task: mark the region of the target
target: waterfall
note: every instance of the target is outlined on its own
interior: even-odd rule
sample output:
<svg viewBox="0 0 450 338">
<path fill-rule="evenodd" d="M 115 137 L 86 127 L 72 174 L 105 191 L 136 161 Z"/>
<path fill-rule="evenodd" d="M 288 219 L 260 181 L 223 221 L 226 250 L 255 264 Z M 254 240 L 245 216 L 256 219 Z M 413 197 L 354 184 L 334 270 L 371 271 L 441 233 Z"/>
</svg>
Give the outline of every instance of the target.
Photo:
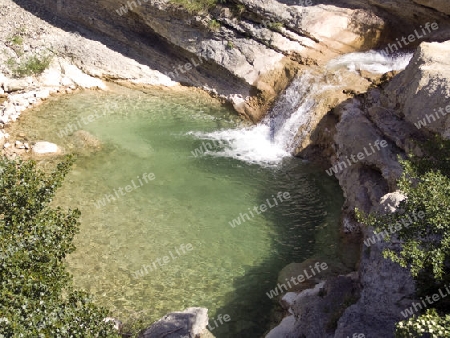
<svg viewBox="0 0 450 338">
<path fill-rule="evenodd" d="M 326 68 L 330 71 L 345 67 L 350 71 L 365 70 L 377 74 L 383 74 L 392 71 L 399 71 L 405 69 L 409 63 L 413 55 L 412 53 L 398 54 L 391 56 L 389 56 L 382 52 L 372 51 L 362 53 L 352 53 L 341 56 L 329 62 Z"/>
<path fill-rule="evenodd" d="M 360 70 L 364 70 L 380 74 L 393 70 L 403 70 L 412 58 L 412 54 L 389 56 L 379 52 L 371 51 L 364 53 L 355 53 L 347 54 L 330 61 L 326 67 L 320 71 L 307 70 L 294 79 L 284 92 L 280 94 L 277 100 L 267 116 L 255 126 L 223 130 L 210 133 L 191 132 L 190 134 L 201 139 L 208 140 L 221 145 L 216 149 L 207 152 L 208 155 L 230 157 L 251 163 L 255 163 L 265 166 L 276 166 L 286 157 L 291 156 L 298 145 L 310 132 L 310 122 L 315 112 L 316 105 L 319 101 L 319 96 L 327 91 L 342 90 L 342 72 L 354 72 Z"/>
</svg>

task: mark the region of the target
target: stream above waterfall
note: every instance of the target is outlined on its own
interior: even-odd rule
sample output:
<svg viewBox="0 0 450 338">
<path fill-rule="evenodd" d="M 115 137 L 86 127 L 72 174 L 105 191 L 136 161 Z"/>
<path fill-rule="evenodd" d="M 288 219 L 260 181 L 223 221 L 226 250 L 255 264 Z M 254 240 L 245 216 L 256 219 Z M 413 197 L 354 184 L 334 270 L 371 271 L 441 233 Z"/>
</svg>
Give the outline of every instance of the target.
<svg viewBox="0 0 450 338">
<path fill-rule="evenodd" d="M 349 86 L 348 75 L 355 75 L 361 71 L 369 71 L 373 74 L 382 74 L 393 70 L 397 71 L 402 70 L 407 66 L 412 57 L 412 53 L 389 56 L 375 50 L 363 53 L 350 53 L 332 60 L 328 64 L 324 69 L 310 69 L 299 74 L 281 94 L 265 118 L 257 125 L 241 128 L 222 129 L 211 132 L 193 132 L 192 134 L 199 138 L 214 144 L 227 145 L 207 151 L 208 155 L 230 157 L 249 163 L 254 163 L 264 166 L 277 166 L 287 157 L 291 157 L 303 139 L 311 133 L 311 121 L 317 113 L 321 104 L 336 93 Z"/>
</svg>

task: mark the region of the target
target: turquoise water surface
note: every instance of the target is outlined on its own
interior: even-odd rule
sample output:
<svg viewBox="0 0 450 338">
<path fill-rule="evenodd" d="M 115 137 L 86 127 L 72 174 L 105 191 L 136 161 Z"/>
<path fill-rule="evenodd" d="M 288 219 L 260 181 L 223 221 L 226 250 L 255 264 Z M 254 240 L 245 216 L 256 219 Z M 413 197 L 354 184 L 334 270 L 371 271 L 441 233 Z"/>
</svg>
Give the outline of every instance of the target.
<svg viewBox="0 0 450 338">
<path fill-rule="evenodd" d="M 82 214 L 80 234 L 76 238 L 77 250 L 66 260 L 76 287 L 90 291 L 97 303 L 109 307 L 113 315 L 125 321 L 143 317 L 149 324 L 168 313 L 194 306 L 209 308 L 209 318 L 228 314 L 231 320 L 213 330 L 215 337 L 260 337 L 269 329 L 271 308 L 275 305 L 265 294 L 275 287 L 278 273 L 285 265 L 312 257 L 336 257 L 339 215 L 343 200 L 339 185 L 321 170 L 299 159 L 287 156 L 277 165 L 268 166 L 226 157 L 227 142 L 206 146 L 207 140 L 199 139 L 194 135 L 222 130 L 237 130 L 245 127 L 233 112 L 223 107 L 204 93 L 191 90 L 148 90 L 144 92 L 113 86 L 109 92 L 88 91 L 48 101 L 32 112 L 25 113 L 16 131 L 25 133 L 30 140 L 45 140 L 59 144 L 65 151 L 79 153 L 77 161 L 58 194 L 55 203 L 64 207 L 79 208 Z M 291 198 L 257 214 L 254 208 L 272 201 L 278 192 L 288 192 Z M 245 212 L 245 221 L 233 228 L 229 223 Z M 70 123 L 77 126 L 65 136 L 61 133 Z M 195 149 L 211 149 L 211 154 L 202 155 Z M 81 129 L 89 133 L 78 133 L 74 129 Z M 222 156 L 214 154 L 219 149 Z"/>
</svg>

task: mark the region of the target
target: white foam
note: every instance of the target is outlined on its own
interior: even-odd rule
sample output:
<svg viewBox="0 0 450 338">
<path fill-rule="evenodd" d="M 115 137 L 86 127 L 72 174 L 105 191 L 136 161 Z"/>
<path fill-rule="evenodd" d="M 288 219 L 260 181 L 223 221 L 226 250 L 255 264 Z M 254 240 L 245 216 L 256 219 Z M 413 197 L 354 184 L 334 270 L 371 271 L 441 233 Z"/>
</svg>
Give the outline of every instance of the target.
<svg viewBox="0 0 450 338">
<path fill-rule="evenodd" d="M 327 76 L 338 71 L 348 71 L 365 70 L 375 73 L 384 73 L 393 70 L 403 70 L 412 58 L 412 54 L 390 56 L 374 51 L 364 53 L 352 53 L 337 58 L 331 61 L 323 73 L 315 74 L 309 71 L 305 72 L 299 77 L 293 80 L 289 87 L 281 94 L 268 116 L 256 126 L 217 131 L 209 133 L 194 132 L 188 133 L 200 139 L 208 140 L 221 145 L 205 152 L 205 155 L 235 158 L 248 163 L 255 163 L 265 166 L 276 166 L 281 163 L 283 159 L 290 156 L 301 141 L 310 131 L 309 125 L 315 109 L 317 95 L 325 91 L 336 90 L 342 85 L 338 80 L 330 84 L 327 80 Z M 302 132 L 298 133 L 301 127 Z"/>
<path fill-rule="evenodd" d="M 329 85 L 325 87 L 318 77 L 309 72 L 305 72 L 301 77 L 295 79 L 292 83 L 279 98 L 272 109 L 270 114 L 258 125 L 244 128 L 218 131 L 210 133 L 189 133 L 200 139 L 214 141 L 224 146 L 217 149 L 205 152 L 206 155 L 231 157 L 249 163 L 255 163 L 265 166 L 278 166 L 284 158 L 291 156 L 298 142 L 296 138 L 300 125 L 308 125 L 314 105 L 314 96 Z"/>
<path fill-rule="evenodd" d="M 239 129 L 232 129 L 217 131 L 209 133 L 195 132 L 190 134 L 200 139 L 214 141 L 215 144 L 220 144 L 221 146 L 214 150 L 206 151 L 204 155 L 228 157 L 240 160 L 249 163 L 256 163 L 265 166 L 275 166 L 279 164 L 283 158 L 291 156 L 291 154 L 277 144 L 271 142 L 270 135 L 270 126 L 262 123 L 255 126 Z"/>
<path fill-rule="evenodd" d="M 390 71 L 399 71 L 405 69 L 409 63 L 413 55 L 412 53 L 393 55 L 387 55 L 386 53 L 378 51 L 371 51 L 363 53 L 350 53 L 334 59 L 328 63 L 327 68 L 329 70 L 336 70 L 345 67 L 351 71 L 366 70 L 378 74 L 383 74 Z"/>
</svg>

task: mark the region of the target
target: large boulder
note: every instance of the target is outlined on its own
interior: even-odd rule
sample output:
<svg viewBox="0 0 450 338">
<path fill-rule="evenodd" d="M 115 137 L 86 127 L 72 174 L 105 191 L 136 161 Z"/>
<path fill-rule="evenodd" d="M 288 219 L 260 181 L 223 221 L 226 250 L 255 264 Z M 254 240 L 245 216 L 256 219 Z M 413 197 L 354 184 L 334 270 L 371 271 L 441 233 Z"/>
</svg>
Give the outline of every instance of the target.
<svg viewBox="0 0 450 338">
<path fill-rule="evenodd" d="M 404 319 L 400 312 L 410 305 L 414 298 L 415 288 L 414 282 L 408 270 L 400 267 L 399 265 L 388 260 L 383 257 L 382 252 L 387 244 L 380 242 L 368 248 L 364 246 L 362 258 L 360 265 L 360 274 L 361 296 L 357 302 L 348 308 L 346 310 L 338 322 L 334 337 L 344 337 L 351 336 L 355 333 L 363 333 L 367 337 L 379 337 L 394 338 L 395 323 Z M 398 250 L 398 245 L 395 247 L 391 246 L 390 249 Z"/>
<path fill-rule="evenodd" d="M 45 141 L 39 141 L 41 142 L 36 142 L 32 148 L 32 153 L 35 155 L 52 155 L 57 154 L 61 152 L 61 149 L 56 144 Z"/>
<path fill-rule="evenodd" d="M 338 338 L 347 337 L 347 335 L 334 335 L 333 331 L 337 325 L 337 321 L 345 308 L 356 302 L 359 296 L 359 288 L 357 279 L 354 273 L 346 276 L 338 276 L 316 285 L 314 288 L 307 289 L 297 294 L 292 293 L 285 296 L 283 305 L 288 307 L 289 316 L 285 317 L 281 323 L 267 334 L 265 338 L 294 337 L 301 337 L 316 338 L 314 337 L 329 338 L 334 337 Z"/>
<path fill-rule="evenodd" d="M 201 308 L 195 307 L 193 308 L 189 308 L 181 312 L 174 312 L 167 315 L 139 334 L 139 338 L 159 338 L 163 337 L 168 338 L 179 338 L 181 337 L 198 338 L 208 334 L 206 327 L 208 324 L 207 308 Z"/>
<path fill-rule="evenodd" d="M 381 102 L 385 108 L 389 109 L 396 113 L 399 117 L 403 118 L 419 130 L 425 130 L 440 134 L 446 138 L 450 138 L 450 63 L 448 56 L 450 51 L 450 41 L 442 43 L 422 43 L 407 68 L 392 80 L 385 90 Z"/>
<path fill-rule="evenodd" d="M 398 151 L 389 138 L 382 134 L 366 115 L 359 101 L 355 100 L 342 105 L 336 110 L 340 115 L 340 121 L 336 127 L 336 133 L 334 138 L 336 146 L 336 155 L 329 170 L 328 174 L 332 174 L 333 171 L 345 193 L 347 207 L 352 210 L 356 207 L 366 212 L 370 212 L 373 205 L 377 205 L 380 198 L 388 192 L 389 187 L 394 187 L 396 181 L 402 173 L 402 168 L 397 161 Z"/>
</svg>

